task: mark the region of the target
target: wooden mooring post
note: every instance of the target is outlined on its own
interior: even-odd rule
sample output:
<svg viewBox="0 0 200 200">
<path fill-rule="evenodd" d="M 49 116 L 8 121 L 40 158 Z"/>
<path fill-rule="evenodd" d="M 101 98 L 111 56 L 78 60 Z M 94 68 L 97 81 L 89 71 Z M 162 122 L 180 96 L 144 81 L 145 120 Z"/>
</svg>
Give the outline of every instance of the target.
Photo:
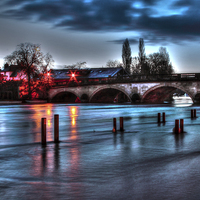
<svg viewBox="0 0 200 200">
<path fill-rule="evenodd" d="M 179 132 L 179 120 L 177 118 L 175 121 L 175 129 L 174 130 L 175 134 L 178 134 Z"/>
<path fill-rule="evenodd" d="M 54 117 L 54 143 L 58 143 L 59 141 L 59 115 L 55 114 Z"/>
<path fill-rule="evenodd" d="M 42 145 L 46 145 L 46 118 L 41 118 L 41 141 Z"/>
<path fill-rule="evenodd" d="M 116 118 L 113 118 L 113 133 L 116 133 Z"/>
<path fill-rule="evenodd" d="M 165 113 L 164 111 L 162 114 L 162 122 L 165 123 L 166 122 Z"/>
<path fill-rule="evenodd" d="M 184 119 L 180 119 L 180 132 L 183 133 L 184 131 Z"/>
<path fill-rule="evenodd" d="M 195 118 L 194 117 L 194 110 L 192 108 L 191 113 L 191 119 Z"/>
<path fill-rule="evenodd" d="M 158 113 L 157 118 L 157 123 L 160 123 L 161 121 L 161 113 Z"/>
<path fill-rule="evenodd" d="M 124 117 L 120 117 L 120 131 L 124 131 L 123 118 Z"/>
</svg>

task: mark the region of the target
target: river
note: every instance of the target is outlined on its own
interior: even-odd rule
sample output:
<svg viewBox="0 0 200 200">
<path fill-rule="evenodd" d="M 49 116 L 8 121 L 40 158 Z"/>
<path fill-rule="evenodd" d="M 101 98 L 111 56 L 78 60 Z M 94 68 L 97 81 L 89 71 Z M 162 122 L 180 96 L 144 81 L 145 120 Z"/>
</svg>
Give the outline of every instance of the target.
<svg viewBox="0 0 200 200">
<path fill-rule="evenodd" d="M 15 105 L 0 105 L 0 169 L 1 173 L 0 180 L 0 194 L 2 199 L 18 199 L 22 200 L 35 199 L 68 199 L 72 200 L 121 199 L 200 199 L 199 185 L 200 177 L 200 117 L 200 107 L 193 105 L 188 101 L 184 103 L 179 100 L 177 104 L 155 105 L 109 104 L 49 104 Z M 53 119 L 55 114 L 59 114 L 59 122 L 60 144 L 53 144 Z M 41 145 L 41 118 L 47 118 L 47 147 Z M 184 134 L 173 134 L 175 119 L 184 119 Z M 166 123 L 157 124 L 157 113 L 166 114 Z M 124 132 L 119 132 L 119 117 L 124 117 Z M 112 133 L 113 117 L 117 117 L 117 134 Z M 197 118 L 191 120 L 190 113 L 191 109 L 197 109 Z"/>
</svg>

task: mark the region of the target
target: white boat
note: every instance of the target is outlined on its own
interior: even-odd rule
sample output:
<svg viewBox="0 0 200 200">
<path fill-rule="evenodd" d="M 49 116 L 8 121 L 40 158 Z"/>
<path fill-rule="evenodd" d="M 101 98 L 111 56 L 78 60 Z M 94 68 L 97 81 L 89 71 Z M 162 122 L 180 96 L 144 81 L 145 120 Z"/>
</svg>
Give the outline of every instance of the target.
<svg viewBox="0 0 200 200">
<path fill-rule="evenodd" d="M 185 106 L 183 105 L 187 106 L 186 105 L 188 106 L 193 104 L 193 102 L 191 98 L 187 95 L 185 94 L 186 95 L 178 96 L 173 96 L 174 101 L 173 102 L 174 105 L 179 106 Z"/>
</svg>

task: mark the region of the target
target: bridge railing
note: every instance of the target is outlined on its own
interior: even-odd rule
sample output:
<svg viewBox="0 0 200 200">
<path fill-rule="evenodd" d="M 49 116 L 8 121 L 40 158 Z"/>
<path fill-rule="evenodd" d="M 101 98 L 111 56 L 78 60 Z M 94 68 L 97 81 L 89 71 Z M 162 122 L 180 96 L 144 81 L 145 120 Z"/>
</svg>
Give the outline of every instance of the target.
<svg viewBox="0 0 200 200">
<path fill-rule="evenodd" d="M 108 84 L 117 83 L 124 83 L 151 82 L 173 81 L 200 81 L 200 73 L 184 73 L 180 74 L 170 74 L 172 75 L 166 74 L 146 75 L 140 75 L 120 76 L 116 77 L 89 79 L 85 79 L 74 81 L 69 81 L 55 83 L 51 86 L 54 87 L 67 87 L 65 86 L 72 87 L 90 85 Z"/>
</svg>

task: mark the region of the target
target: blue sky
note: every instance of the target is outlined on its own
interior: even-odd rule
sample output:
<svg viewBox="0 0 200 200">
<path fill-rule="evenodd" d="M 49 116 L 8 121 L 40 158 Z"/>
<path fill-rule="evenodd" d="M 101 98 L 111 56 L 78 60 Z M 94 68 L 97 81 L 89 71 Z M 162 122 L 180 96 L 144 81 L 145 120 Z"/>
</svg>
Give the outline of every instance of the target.
<svg viewBox="0 0 200 200">
<path fill-rule="evenodd" d="M 123 41 L 128 38 L 131 44 L 132 56 L 138 56 L 138 41 L 141 36 L 145 42 L 146 54 L 157 52 L 160 46 L 166 47 L 170 55 L 171 60 L 176 72 L 200 72 L 200 0 L 142 0 L 138 1 L 134 0 L 0 0 L 0 65 L 3 65 L 3 58 L 13 52 L 18 44 L 25 42 L 30 42 L 40 44 L 43 52 L 48 52 L 53 56 L 56 65 L 67 65 L 82 61 L 86 61 L 88 67 L 100 67 L 104 66 L 108 60 L 119 60 L 121 63 L 122 45 Z"/>
</svg>

